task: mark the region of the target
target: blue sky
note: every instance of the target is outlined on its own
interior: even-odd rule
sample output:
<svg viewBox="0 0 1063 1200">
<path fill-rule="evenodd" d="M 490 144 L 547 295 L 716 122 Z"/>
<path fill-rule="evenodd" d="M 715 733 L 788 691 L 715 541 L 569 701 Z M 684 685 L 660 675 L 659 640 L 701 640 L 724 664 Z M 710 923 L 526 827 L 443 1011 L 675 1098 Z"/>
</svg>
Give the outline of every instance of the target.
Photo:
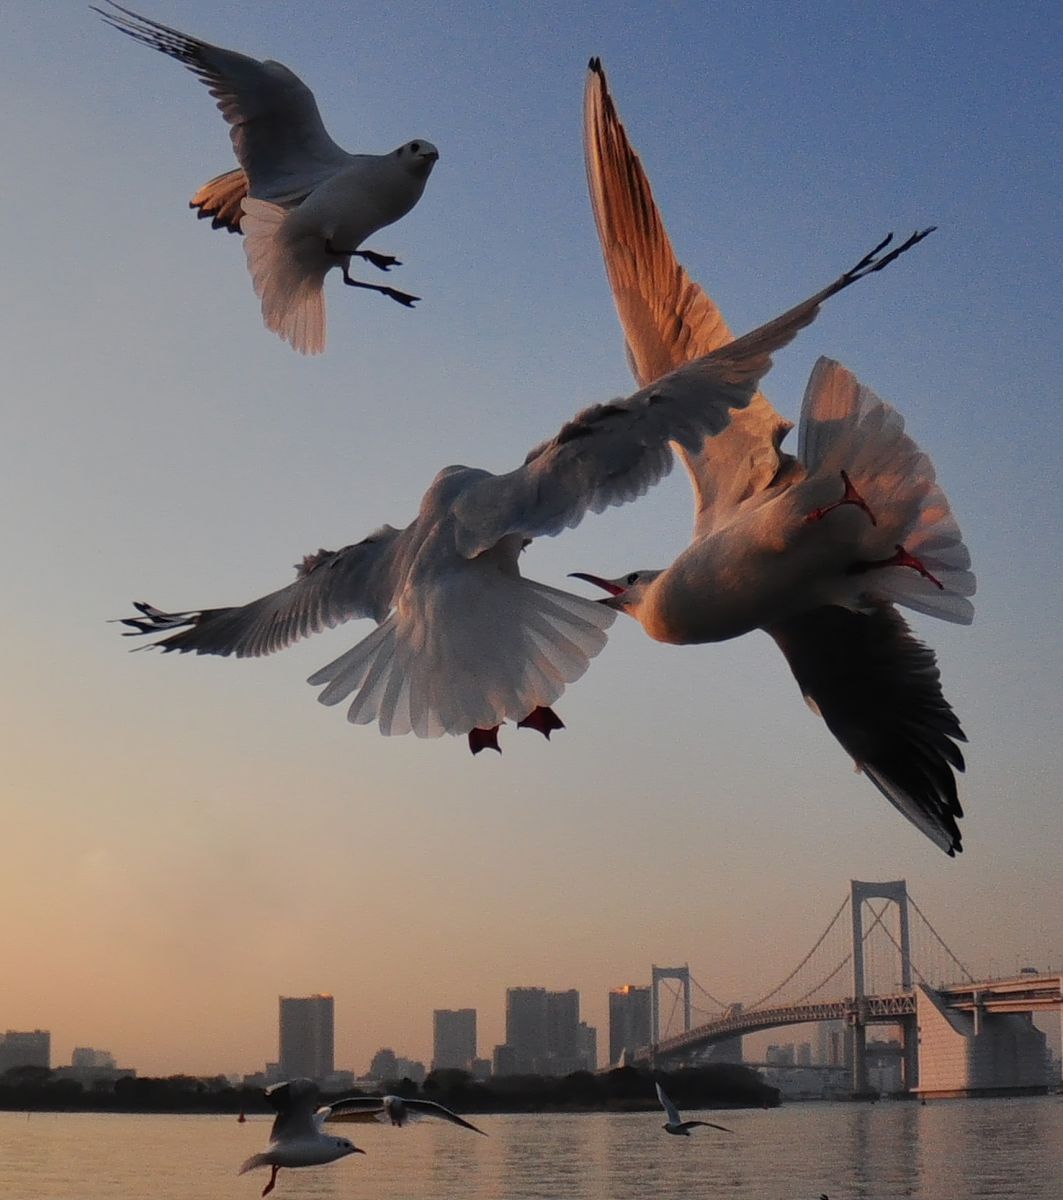
<svg viewBox="0 0 1063 1200">
<path fill-rule="evenodd" d="M 222 45 L 286 62 L 314 89 L 331 135 L 351 150 L 381 151 L 426 136 L 442 153 L 420 206 L 372 243 L 404 260 L 393 283 L 425 298 L 414 312 L 328 281 L 330 348 L 319 360 L 300 359 L 262 327 L 238 240 L 194 221 L 185 204 L 199 183 L 232 165 L 226 130 L 205 89 L 177 64 L 121 37 L 80 4 L 11 4 L 0 44 L 0 150 L 5 161 L 2 524 L 5 563 L 1 770 L 9 867 L 0 880 L 5 971 L 0 1027 L 51 1026 L 62 1060 L 72 1044 L 106 1045 L 143 1070 L 250 1070 L 274 1052 L 276 994 L 328 990 L 337 994 L 339 1059 L 362 1067 L 379 1044 L 427 1056 L 433 1007 L 478 1006 L 484 1049 L 500 1039 L 505 985 L 579 986 L 588 1018 L 604 1026 L 607 987 L 648 978 L 650 962 L 685 961 L 715 994 L 740 1000 L 766 991 L 813 942 L 853 878 L 903 878 L 950 945 L 972 965 L 1061 962 L 1061 506 L 1056 420 L 1061 362 L 1060 13 L 1050 4 L 348 4 L 153 0 L 146 14 Z M 683 261 L 741 332 L 823 286 L 885 234 L 937 223 L 940 231 L 899 264 L 841 297 L 777 361 L 764 390 L 791 417 L 817 355 L 838 357 L 899 408 L 936 465 L 972 552 L 980 583 L 973 628 L 912 621 L 939 653 L 945 686 L 969 734 L 964 855 L 950 862 L 880 799 L 805 707 L 777 649 L 759 634 L 726 646 L 678 649 L 651 644 L 633 622 L 618 621 L 606 650 L 557 707 L 569 728 L 551 742 L 510 730 L 502 757 L 471 758 L 461 740 L 385 739 L 318 705 L 304 678 L 368 631 L 354 624 L 253 663 L 131 654 L 108 621 L 142 598 L 172 609 L 242 602 L 284 583 L 302 554 L 410 520 L 434 471 L 453 461 L 506 470 L 583 405 L 632 390 L 586 198 L 579 130 L 585 61 L 598 53 Z M 680 471 L 648 498 L 530 548 L 524 571 L 554 584 L 574 569 L 609 575 L 668 562 L 690 533 L 688 487 Z"/>
</svg>

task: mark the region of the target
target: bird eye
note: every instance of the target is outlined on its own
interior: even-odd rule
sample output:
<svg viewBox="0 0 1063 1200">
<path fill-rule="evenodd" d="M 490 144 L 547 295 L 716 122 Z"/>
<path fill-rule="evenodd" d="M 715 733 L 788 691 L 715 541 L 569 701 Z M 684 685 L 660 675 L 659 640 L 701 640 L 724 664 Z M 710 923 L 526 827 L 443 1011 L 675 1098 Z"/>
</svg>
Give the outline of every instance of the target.
<svg viewBox="0 0 1063 1200">
<path fill-rule="evenodd" d="M 626 582 L 628 586 L 632 585 L 639 579 L 638 573 L 632 573 L 627 576 Z"/>
<path fill-rule="evenodd" d="M 410 144 L 410 148 L 411 152 L 415 154 L 420 152 L 421 147 L 420 143 L 416 141 Z"/>
</svg>

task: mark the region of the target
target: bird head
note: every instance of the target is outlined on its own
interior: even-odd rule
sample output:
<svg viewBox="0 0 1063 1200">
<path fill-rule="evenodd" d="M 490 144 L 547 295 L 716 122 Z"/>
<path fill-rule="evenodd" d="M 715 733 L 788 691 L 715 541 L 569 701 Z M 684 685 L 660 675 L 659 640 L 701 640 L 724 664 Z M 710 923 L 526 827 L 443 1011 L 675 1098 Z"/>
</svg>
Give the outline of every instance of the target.
<svg viewBox="0 0 1063 1200">
<path fill-rule="evenodd" d="M 419 139 L 407 143 L 397 149 L 394 153 L 401 163 L 414 175 L 421 178 L 427 178 L 439 156 L 437 148 L 430 141 Z"/>
<path fill-rule="evenodd" d="M 581 579 L 605 590 L 609 595 L 598 600 L 601 604 L 636 617 L 648 589 L 662 572 L 658 570 L 637 570 L 613 579 L 607 579 L 591 574 L 579 572 L 571 573 L 569 577 Z"/>
<path fill-rule="evenodd" d="M 358 1147 L 348 1139 L 344 1138 L 336 1138 L 334 1140 L 337 1153 L 340 1157 L 352 1154 L 365 1154 L 365 1151 Z"/>
</svg>

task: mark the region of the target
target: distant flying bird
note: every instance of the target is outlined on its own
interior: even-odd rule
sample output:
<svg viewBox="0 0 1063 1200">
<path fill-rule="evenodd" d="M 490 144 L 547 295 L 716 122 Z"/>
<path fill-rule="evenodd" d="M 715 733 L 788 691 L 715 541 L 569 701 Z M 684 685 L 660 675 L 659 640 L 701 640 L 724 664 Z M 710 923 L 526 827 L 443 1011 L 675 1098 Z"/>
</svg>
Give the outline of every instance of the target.
<svg viewBox="0 0 1063 1200">
<path fill-rule="evenodd" d="M 689 1136 L 692 1128 L 702 1126 L 713 1128 L 725 1132 L 732 1133 L 733 1131 L 721 1125 L 701 1120 L 683 1120 L 678 1110 L 658 1082 L 656 1086 L 657 1095 L 667 1117 L 667 1122 L 661 1127 L 669 1134 L 680 1136 Z"/>
<path fill-rule="evenodd" d="M 401 264 L 395 257 L 360 248 L 364 239 L 407 214 L 420 199 L 439 153 L 434 145 L 424 139 L 412 140 L 386 155 L 349 154 L 327 135 L 312 92 L 297 75 L 279 62 L 258 60 L 207 43 L 144 17 L 109 0 L 116 13 L 93 7 L 112 27 L 182 63 L 208 87 L 227 123 L 239 167 L 212 179 L 189 202 L 201 217 L 212 217 L 212 226 L 245 233 L 246 258 L 266 325 L 300 353 L 317 354 L 325 348 L 324 278 L 336 266 L 350 286 L 379 292 L 410 308 L 419 298 L 389 287 L 354 280 L 349 273 L 351 257 L 358 257 L 384 271 Z"/>
<path fill-rule="evenodd" d="M 272 1126 L 269 1145 L 265 1151 L 251 1156 L 240 1167 L 238 1175 L 264 1165 L 271 1167 L 271 1176 L 261 1195 L 266 1196 L 273 1190 L 279 1169 L 324 1165 L 350 1155 L 366 1153 L 346 1138 L 334 1137 L 322 1131 L 323 1123 L 335 1109 L 334 1105 L 318 1107 L 319 1089 L 310 1079 L 296 1079 L 271 1086 L 264 1092 L 277 1113 Z"/>
<path fill-rule="evenodd" d="M 673 440 L 693 453 L 728 424 L 731 409 L 743 407 L 770 366 L 770 355 L 814 319 L 823 301 L 893 261 L 924 235 L 918 234 L 880 258 L 885 242 L 829 286 L 785 314 L 706 357 L 690 362 L 626 399 L 588 408 L 528 455 L 523 465 L 504 475 L 455 465 L 441 470 L 422 500 L 419 515 L 402 531 L 386 525 L 356 545 L 306 556 L 292 584 L 243 606 L 171 613 L 137 602 L 139 616 L 123 619 L 138 635 L 181 629 L 155 644 L 166 650 L 242 657 L 270 654 L 308 635 L 357 617 L 371 617 L 379 627 L 355 646 L 309 678 L 312 685 L 326 685 L 318 700 L 333 705 L 352 696 L 347 719 L 359 725 L 377 721 L 383 734 L 468 735 L 471 751 L 497 747 L 497 728 L 508 719 L 548 735 L 562 724 L 550 707 L 602 648 L 614 614 L 608 607 L 520 576 L 519 555 L 533 537 L 555 535 L 578 524 L 585 514 L 636 499 L 671 470 Z"/>
<path fill-rule="evenodd" d="M 485 1132 L 441 1104 L 428 1100 L 402 1097 L 394 1094 L 387 1094 L 382 1097 L 362 1097 L 346 1099 L 333 1107 L 332 1120 L 354 1119 L 361 1115 L 370 1115 L 383 1122 L 389 1122 L 394 1126 L 402 1126 L 421 1117 L 437 1117 L 486 1136 Z"/>
<path fill-rule="evenodd" d="M 634 571 L 613 580 L 579 574 L 613 594 L 604 603 L 637 618 L 651 638 L 681 644 L 726 640 L 761 627 L 779 644 L 806 698 L 871 782 L 912 822 L 951 856 L 962 848 L 955 771 L 965 766 L 956 742 L 967 740 L 942 691 L 933 651 L 915 639 L 894 604 L 957 623 L 970 623 L 975 582 L 967 550 L 929 460 L 905 433 L 902 418 L 838 363 L 820 358 L 805 392 L 796 458 L 779 449 L 790 426 L 759 392 L 722 433 L 693 452 L 679 447 L 694 489 L 695 525 L 692 543 L 667 570 Z M 610 281 L 636 379 L 646 387 L 659 375 L 729 343 L 731 334 L 716 306 L 677 261 L 642 167 L 618 117 L 599 60 L 590 63 L 585 106 L 585 145 L 591 198 Z"/>
</svg>

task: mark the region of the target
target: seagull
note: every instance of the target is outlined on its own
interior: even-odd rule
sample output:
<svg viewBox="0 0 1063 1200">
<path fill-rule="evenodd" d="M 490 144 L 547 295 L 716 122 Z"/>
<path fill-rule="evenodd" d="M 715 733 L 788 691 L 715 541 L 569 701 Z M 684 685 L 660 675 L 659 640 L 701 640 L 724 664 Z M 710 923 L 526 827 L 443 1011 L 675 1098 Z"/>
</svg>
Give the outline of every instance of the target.
<svg viewBox="0 0 1063 1200">
<path fill-rule="evenodd" d="M 349 1113 L 351 1118 L 366 1114 L 375 1116 L 377 1120 L 390 1123 L 394 1126 L 402 1126 L 422 1116 L 437 1117 L 488 1137 L 485 1132 L 469 1122 L 445 1106 L 430 1100 L 403 1097 L 392 1094 L 387 1094 L 382 1097 L 364 1097 L 347 1099 L 333 1106 L 332 1120 L 343 1120 Z"/>
<path fill-rule="evenodd" d="M 701 1126 L 710 1127 L 725 1132 L 732 1133 L 733 1131 L 721 1125 L 701 1120 L 683 1120 L 678 1110 L 665 1092 L 661 1085 L 658 1081 L 655 1086 L 660 1104 L 664 1109 L 668 1121 L 661 1127 L 669 1134 L 679 1136 L 690 1136 L 691 1128 Z"/>
<path fill-rule="evenodd" d="M 351 699 L 346 717 L 354 724 L 378 723 L 382 734 L 467 735 L 471 752 L 498 749 L 498 729 L 507 719 L 548 736 L 563 725 L 551 706 L 603 647 L 615 613 L 609 607 L 521 576 L 518 559 L 533 537 L 557 535 L 593 512 L 636 499 L 671 471 L 673 440 L 693 453 L 747 403 L 775 351 L 813 320 L 825 300 L 887 265 L 925 236 L 923 231 L 884 255 L 889 237 L 831 284 L 778 318 L 702 358 L 692 360 L 627 398 L 587 408 L 527 455 L 524 464 L 502 475 L 460 465 L 443 468 L 425 493 L 417 517 L 402 530 L 386 524 L 357 544 L 304 557 L 294 583 L 242 606 L 169 613 L 139 601 L 136 616 L 122 619 L 132 636 L 177 630 L 154 644 L 164 650 L 243 657 L 269 654 L 311 634 L 361 616 L 377 621 L 377 629 L 308 679 L 327 706 Z"/>
<path fill-rule="evenodd" d="M 323 1122 L 335 1111 L 335 1104 L 318 1107 L 319 1093 L 317 1086 L 310 1079 L 297 1079 L 276 1084 L 266 1089 L 264 1093 L 277 1112 L 271 1130 L 269 1146 L 265 1151 L 251 1156 L 240 1167 L 238 1175 L 264 1165 L 271 1167 L 271 1176 L 261 1195 L 266 1196 L 273 1190 L 279 1169 L 323 1165 L 353 1154 L 366 1153 L 346 1138 L 333 1137 L 322 1131 Z"/>
<path fill-rule="evenodd" d="M 302 354 L 317 354 L 325 349 L 326 329 L 323 283 L 330 268 L 340 267 L 345 285 L 379 292 L 408 308 L 419 298 L 390 287 L 355 280 L 350 274 L 350 259 L 355 256 L 384 271 L 402 264 L 392 256 L 361 248 L 363 240 L 406 215 L 420 199 L 439 152 L 427 139 L 411 140 L 388 154 L 351 154 L 339 147 L 327 134 L 312 92 L 292 70 L 273 60 L 262 61 L 210 44 L 140 15 L 109 0 L 113 12 L 91 6 L 110 26 L 182 63 L 208 87 L 229 127 L 233 148 L 241 166 L 211 179 L 189 201 L 201 218 L 211 217 L 213 227 L 244 233 L 247 262 L 266 326 Z"/>
<path fill-rule="evenodd" d="M 964 770 L 962 728 L 942 691 L 934 653 L 914 637 L 895 605 L 953 622 L 970 624 L 975 581 L 966 548 L 930 461 L 904 431 L 903 419 L 840 364 L 822 357 L 812 372 L 802 408 L 796 457 L 782 451 L 780 442 L 791 427 L 758 391 L 720 434 L 694 452 L 678 447 L 693 484 L 695 515 L 693 542 L 666 570 L 636 570 L 614 579 L 577 574 L 611 593 L 602 603 L 635 617 L 653 639 L 678 644 L 723 641 L 760 628 L 780 646 L 807 701 L 878 790 L 950 857 L 962 849 L 955 772 Z M 620 121 L 599 60 L 591 59 L 585 99 L 585 148 L 592 205 L 633 374 L 642 385 L 692 359 L 726 345 L 732 336 L 716 305 L 685 271 L 674 254 L 644 171 Z"/>
</svg>

